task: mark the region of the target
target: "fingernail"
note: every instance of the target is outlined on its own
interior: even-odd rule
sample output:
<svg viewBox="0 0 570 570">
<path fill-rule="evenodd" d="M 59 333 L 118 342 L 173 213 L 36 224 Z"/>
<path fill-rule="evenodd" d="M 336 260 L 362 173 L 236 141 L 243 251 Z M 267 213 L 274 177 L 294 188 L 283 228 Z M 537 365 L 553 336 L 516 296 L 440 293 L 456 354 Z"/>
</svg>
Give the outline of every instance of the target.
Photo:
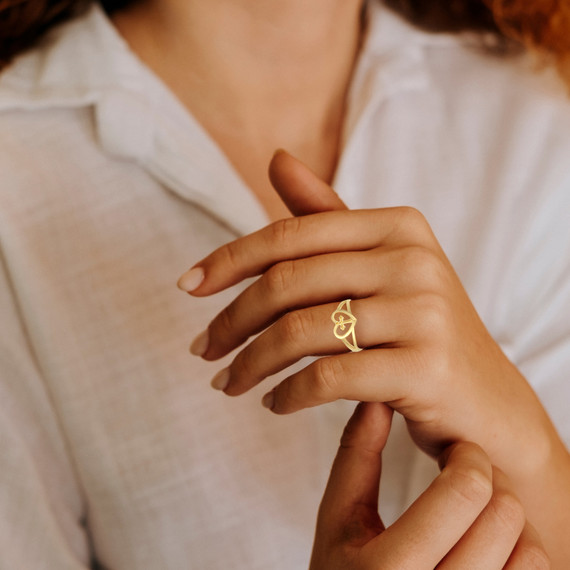
<svg viewBox="0 0 570 570">
<path fill-rule="evenodd" d="M 263 396 L 262 401 L 262 403 L 263 407 L 268 408 L 266 409 L 272 410 L 274 406 L 275 402 L 275 398 L 274 391 L 271 391 Z"/>
<path fill-rule="evenodd" d="M 230 378 L 230 373 L 229 368 L 225 368 L 216 374 L 212 380 L 211 383 L 212 388 L 222 391 L 226 388 L 229 382 Z"/>
<path fill-rule="evenodd" d="M 177 285 L 180 289 L 185 291 L 190 292 L 197 288 L 201 284 L 204 279 L 205 275 L 204 270 L 200 267 L 196 267 L 191 269 L 182 275 L 178 281 Z"/>
<path fill-rule="evenodd" d="M 194 338 L 190 346 L 190 353 L 196 356 L 203 356 L 208 349 L 209 341 L 209 332 L 207 328 Z"/>
</svg>

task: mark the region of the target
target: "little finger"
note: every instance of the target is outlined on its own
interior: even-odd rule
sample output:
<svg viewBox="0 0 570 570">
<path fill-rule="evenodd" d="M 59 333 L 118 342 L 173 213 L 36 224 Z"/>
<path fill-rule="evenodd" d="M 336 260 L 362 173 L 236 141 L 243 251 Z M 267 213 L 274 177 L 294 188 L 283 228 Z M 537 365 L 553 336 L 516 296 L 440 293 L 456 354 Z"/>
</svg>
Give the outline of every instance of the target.
<svg viewBox="0 0 570 570">
<path fill-rule="evenodd" d="M 412 394 L 417 399 L 421 399 L 421 383 L 417 381 L 421 376 L 421 358 L 413 357 L 414 349 L 407 349 L 387 347 L 367 350 L 354 354 L 350 353 L 320 358 L 300 371 L 285 379 L 270 392 L 263 397 L 262 404 L 277 414 L 285 414 L 341 399 L 360 401 L 373 401 L 389 403 L 407 398 Z"/>
</svg>

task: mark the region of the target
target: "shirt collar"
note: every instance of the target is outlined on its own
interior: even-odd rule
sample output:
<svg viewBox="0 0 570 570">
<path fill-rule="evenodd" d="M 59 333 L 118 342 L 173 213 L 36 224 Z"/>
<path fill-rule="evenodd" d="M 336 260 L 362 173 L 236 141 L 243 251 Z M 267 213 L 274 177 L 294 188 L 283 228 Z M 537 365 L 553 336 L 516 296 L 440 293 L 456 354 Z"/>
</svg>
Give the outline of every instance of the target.
<svg viewBox="0 0 570 570">
<path fill-rule="evenodd" d="M 98 4 L 94 3 L 86 14 L 54 30 L 41 49 L 32 50 L 20 57 L 0 75 L 0 110 L 15 109 L 29 110 L 62 107 L 92 107 L 100 143 L 106 152 L 119 158 L 136 161 L 170 190 L 205 209 L 238 234 L 248 233 L 266 223 L 267 219 L 261 207 L 218 147 L 168 89 L 131 51 Z M 429 78 L 424 61 L 426 45 L 449 42 L 444 36 L 429 35 L 411 27 L 375 1 L 368 3 L 367 31 L 350 90 L 342 145 L 348 145 L 369 112 L 384 99 L 404 90 L 427 88 Z"/>
<path fill-rule="evenodd" d="M 432 85 L 427 63 L 427 53 L 431 47 L 457 46 L 457 36 L 450 34 L 431 34 L 414 27 L 376 0 L 368 0 L 366 7 L 366 31 L 362 49 L 354 73 L 349 93 L 344 133 L 344 145 L 348 145 L 359 125 L 365 124 L 368 116 L 384 101 L 405 91 L 426 90 Z"/>
</svg>

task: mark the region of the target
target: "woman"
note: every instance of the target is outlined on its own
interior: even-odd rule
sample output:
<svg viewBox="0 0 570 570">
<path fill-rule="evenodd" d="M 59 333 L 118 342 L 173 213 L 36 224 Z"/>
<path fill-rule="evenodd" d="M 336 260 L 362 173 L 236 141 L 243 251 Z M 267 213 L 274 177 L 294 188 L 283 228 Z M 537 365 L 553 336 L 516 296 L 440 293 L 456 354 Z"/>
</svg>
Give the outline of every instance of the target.
<svg viewBox="0 0 570 570">
<path fill-rule="evenodd" d="M 209 360 L 218 358 L 287 309 L 323 306 L 323 280 L 338 303 L 351 297 L 357 343 L 369 349 L 379 344 L 419 367 L 388 385 L 385 373 L 369 385 L 340 378 L 336 390 L 298 397 L 297 407 L 339 397 L 387 401 L 409 420 L 416 443 L 435 456 L 450 442 L 464 438 L 482 446 L 489 459 L 513 481 L 501 485 L 516 495 L 556 566 L 568 560 L 560 534 L 567 503 L 567 452 L 526 382 L 490 337 L 497 339 L 542 395 L 562 435 L 568 438 L 564 367 L 568 360 L 566 188 L 568 102 L 554 80 L 530 74 L 522 60 L 504 61 L 482 53 L 453 36 L 429 35 L 412 28 L 377 3 L 335 1 L 250 3 L 234 1 L 184 2 L 162 0 L 134 3 L 112 13 L 113 26 L 97 4 L 23 55 L 0 75 L 2 193 L 1 198 L 3 349 L 3 469 L 2 547 L 7 567 L 81 568 L 95 563 L 107 568 L 300 568 L 308 564 L 313 518 L 344 412 L 342 407 L 321 407 L 277 421 L 258 405 L 259 393 L 240 402 L 215 397 L 202 381 L 216 371 L 204 360 L 184 358 L 184 339 L 195 334 L 236 296 L 237 291 L 208 295 L 281 262 L 311 256 L 310 263 L 335 262 L 298 297 L 307 281 L 281 282 L 289 298 L 250 289 L 224 313 L 192 347 Z M 385 450 L 384 507 L 391 522 L 430 480 L 433 466 L 407 442 L 402 423 L 393 427 L 393 448 Z M 315 333 L 301 350 L 290 342 L 267 354 L 260 342 L 280 343 L 266 334 L 250 350 L 261 368 L 242 374 L 247 355 L 214 382 L 232 395 L 245 391 L 256 380 L 302 355 L 348 351 L 341 341 Z M 281 153 L 272 163 L 273 181 L 296 214 L 321 213 L 252 233 L 288 213 L 263 174 L 275 148 L 284 147 L 302 159 L 353 208 L 411 205 L 425 213 L 439 241 L 415 210 L 344 212 L 328 187 Z M 198 296 L 188 308 L 170 287 L 183 259 L 205 259 L 201 266 L 180 282 Z M 331 258 L 354 249 L 372 251 L 366 274 Z M 279 389 L 265 402 L 276 411 L 293 410 Z M 462 278 L 486 326 L 482 325 L 438 243 Z M 388 351 L 369 350 L 347 356 L 357 366 Z M 234 308 L 241 328 L 220 334 Z M 266 243 L 288 236 L 297 223 L 300 233 L 267 251 Z M 359 312 L 363 296 L 385 307 Z M 489 12 L 475 7 L 477 26 L 489 23 Z M 276 287 L 284 275 L 275 270 L 267 274 Z M 417 382 L 420 361 L 425 363 L 425 383 Z M 380 254 L 391 254 L 390 263 L 379 262 Z M 328 334 L 332 310 L 325 307 Z"/>
</svg>

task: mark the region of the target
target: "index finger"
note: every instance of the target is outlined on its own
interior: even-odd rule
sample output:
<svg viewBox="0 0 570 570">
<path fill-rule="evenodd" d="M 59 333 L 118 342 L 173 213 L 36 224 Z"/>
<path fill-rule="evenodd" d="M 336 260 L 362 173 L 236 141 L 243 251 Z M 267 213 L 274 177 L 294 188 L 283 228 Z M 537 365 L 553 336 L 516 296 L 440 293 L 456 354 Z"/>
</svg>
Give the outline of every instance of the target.
<svg viewBox="0 0 570 570">
<path fill-rule="evenodd" d="M 334 252 L 363 251 L 381 246 L 414 245 L 430 248 L 439 247 L 424 217 L 414 208 L 397 207 L 370 210 L 332 211 L 280 220 L 258 231 L 238 239 L 219 248 L 198 263 L 181 277 L 178 283 L 179 287 L 197 296 L 211 295 L 245 279 L 262 273 L 278 262 L 293 260 Z M 197 271 L 202 271 L 203 278 L 198 286 L 192 289 L 186 285 L 196 283 L 194 276 Z"/>
<path fill-rule="evenodd" d="M 334 461 L 329 479 L 319 511 L 317 530 L 317 536 L 341 539 L 345 542 L 366 541 L 375 536 L 383 527 L 378 516 L 378 496 L 381 471 L 381 454 L 389 434 L 393 410 L 383 404 L 375 403 L 360 403 L 346 426 L 337 455 Z"/>
</svg>

